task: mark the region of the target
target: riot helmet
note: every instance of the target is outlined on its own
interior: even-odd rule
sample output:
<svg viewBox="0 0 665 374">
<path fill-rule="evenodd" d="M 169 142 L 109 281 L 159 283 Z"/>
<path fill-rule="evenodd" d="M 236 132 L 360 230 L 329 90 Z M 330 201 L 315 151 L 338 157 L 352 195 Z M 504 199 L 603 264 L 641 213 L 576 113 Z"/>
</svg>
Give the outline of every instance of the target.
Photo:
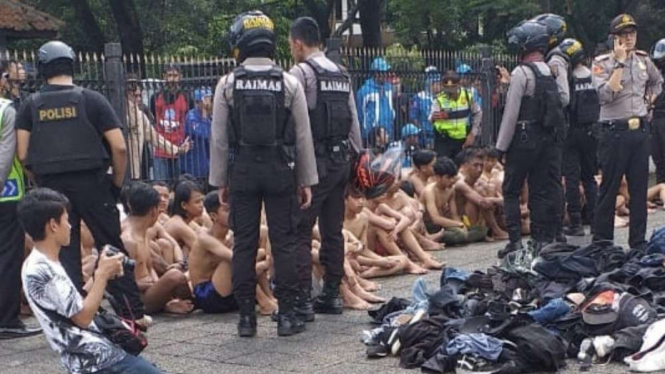
<svg viewBox="0 0 665 374">
<path fill-rule="evenodd" d="M 234 57 L 237 61 L 242 62 L 248 57 L 258 55 L 262 57 L 274 57 L 275 45 L 274 24 L 272 20 L 260 11 L 254 10 L 242 14 L 236 17 L 230 28 L 229 34 L 231 49 Z"/>
</svg>

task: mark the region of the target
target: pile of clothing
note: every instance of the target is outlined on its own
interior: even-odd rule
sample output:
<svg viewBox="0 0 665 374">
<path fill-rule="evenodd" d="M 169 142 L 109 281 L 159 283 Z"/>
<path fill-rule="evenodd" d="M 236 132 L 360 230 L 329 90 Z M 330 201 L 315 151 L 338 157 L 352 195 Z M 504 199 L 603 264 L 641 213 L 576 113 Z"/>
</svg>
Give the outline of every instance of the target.
<svg viewBox="0 0 665 374">
<path fill-rule="evenodd" d="M 511 254 L 498 265 L 483 271 L 467 272 L 461 269 L 447 268 L 442 273 L 438 291 L 430 292 L 422 277 L 413 284 L 412 300 L 394 298 L 369 314 L 375 328 L 363 332 L 362 340 L 366 344 L 368 358 L 379 358 L 391 355 L 399 357 L 402 368 L 420 368 L 427 373 L 474 372 L 509 374 L 556 371 L 566 365 L 566 359 L 577 359 L 581 371 L 588 370 L 594 363 L 623 362 L 629 365 L 631 371 L 646 372 L 665 370 L 665 319 L 659 320 L 665 313 L 665 227 L 655 231 L 649 246 L 644 250 L 627 252 L 609 242 L 599 242 L 583 247 L 554 243 L 537 251 L 532 245 Z"/>
</svg>

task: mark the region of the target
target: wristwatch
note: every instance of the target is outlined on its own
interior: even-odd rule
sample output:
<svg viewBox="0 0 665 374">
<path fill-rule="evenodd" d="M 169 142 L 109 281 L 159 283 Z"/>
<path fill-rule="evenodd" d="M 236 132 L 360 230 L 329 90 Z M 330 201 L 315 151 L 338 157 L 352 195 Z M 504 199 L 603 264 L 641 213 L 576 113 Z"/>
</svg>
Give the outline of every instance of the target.
<svg viewBox="0 0 665 374">
<path fill-rule="evenodd" d="M 615 61 L 615 63 L 613 69 L 625 68 L 626 67 L 625 63 L 619 62 L 620 61 Z"/>
</svg>

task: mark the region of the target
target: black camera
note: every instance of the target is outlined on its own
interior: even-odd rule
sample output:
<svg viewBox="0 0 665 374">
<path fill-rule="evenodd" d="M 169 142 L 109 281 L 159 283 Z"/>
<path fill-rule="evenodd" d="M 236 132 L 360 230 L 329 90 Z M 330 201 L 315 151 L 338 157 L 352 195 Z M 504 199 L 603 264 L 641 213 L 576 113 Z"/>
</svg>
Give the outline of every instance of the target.
<svg viewBox="0 0 665 374">
<path fill-rule="evenodd" d="M 122 263 L 123 269 L 130 270 L 128 271 L 133 271 L 135 267 L 136 263 L 135 260 L 131 259 L 127 256 L 125 255 L 123 258 Z M 104 252 L 107 257 L 111 257 L 121 253 L 123 253 L 120 249 L 111 245 L 106 245 L 104 248 Z"/>
</svg>

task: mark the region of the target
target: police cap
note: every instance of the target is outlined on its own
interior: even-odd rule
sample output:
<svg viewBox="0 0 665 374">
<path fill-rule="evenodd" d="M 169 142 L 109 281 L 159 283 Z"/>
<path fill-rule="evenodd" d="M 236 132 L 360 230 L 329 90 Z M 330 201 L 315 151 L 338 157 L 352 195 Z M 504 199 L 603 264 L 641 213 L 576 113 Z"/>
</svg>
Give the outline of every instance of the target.
<svg viewBox="0 0 665 374">
<path fill-rule="evenodd" d="M 260 11 L 254 10 L 242 14 L 236 17 L 229 30 L 231 48 L 233 55 L 238 61 L 242 61 L 247 57 L 249 52 L 259 49 L 264 48 L 272 53 L 275 47 L 274 24 L 272 20 Z"/>
<path fill-rule="evenodd" d="M 518 48 L 521 53 L 527 53 L 536 51 L 547 52 L 549 44 L 549 33 L 546 25 L 536 21 L 530 20 L 528 21 L 523 21 L 507 33 L 509 44 Z"/>
<path fill-rule="evenodd" d="M 445 73 L 445 74 L 442 79 L 442 84 L 449 87 L 456 86 L 460 83 L 460 76 L 454 71 L 450 70 Z"/>
<path fill-rule="evenodd" d="M 60 41 L 51 41 L 46 43 L 39 48 L 38 55 L 38 64 L 48 64 L 56 60 L 60 59 L 64 59 L 69 60 L 73 62 L 75 58 L 75 54 L 72 48 L 68 45 Z"/>
<path fill-rule="evenodd" d="M 610 26 L 610 34 L 617 34 L 630 27 L 637 28 L 637 24 L 632 16 L 628 14 L 621 14 L 613 19 Z"/>
</svg>

